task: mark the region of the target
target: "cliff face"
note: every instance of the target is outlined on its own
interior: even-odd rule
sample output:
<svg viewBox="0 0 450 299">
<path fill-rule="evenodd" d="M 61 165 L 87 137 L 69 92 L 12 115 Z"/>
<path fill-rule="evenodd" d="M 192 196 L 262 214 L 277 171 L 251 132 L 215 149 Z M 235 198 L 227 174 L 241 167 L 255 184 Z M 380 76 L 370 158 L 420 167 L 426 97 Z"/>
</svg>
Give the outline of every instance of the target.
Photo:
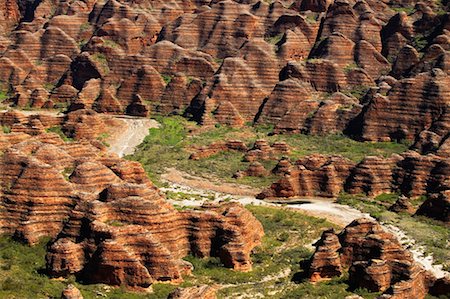
<svg viewBox="0 0 450 299">
<path fill-rule="evenodd" d="M 264 234 L 262 226 L 251 213 L 239 204 L 231 203 L 205 206 L 200 210 L 179 211 L 165 201 L 164 197 L 150 181 L 141 165 L 136 162 L 127 161 L 107 152 L 105 147 L 94 138 L 65 143 L 57 134 L 44 132 L 34 130 L 34 123 L 27 119 L 38 120 L 32 116 L 26 116 L 18 113 L 9 112 L 2 114 L 2 123 L 13 122 L 13 132 L 8 134 L 0 133 L 0 142 L 2 154 L 0 158 L 0 234 L 12 236 L 33 246 L 43 237 L 53 238 L 46 257 L 48 274 L 56 277 L 76 275 L 86 281 L 138 288 L 146 288 L 156 281 L 181 281 L 183 274 L 190 273 L 192 266 L 181 259 L 190 254 L 200 257 L 214 256 L 219 258 L 225 266 L 240 271 L 250 271 L 252 267 L 250 255 L 254 247 L 259 245 Z M 96 118 L 95 112 L 79 110 L 64 117 L 48 117 L 76 136 L 92 136 L 96 131 L 92 122 L 104 125 L 103 118 Z M 16 131 L 16 124 L 20 124 L 25 129 Z"/>
<path fill-rule="evenodd" d="M 265 1 L 165 1 L 79 0 L 70 2 L 6 0 L 0 7 L 2 34 L 0 38 L 0 89 L 9 92 L 10 102 L 22 107 L 48 108 L 70 106 L 70 110 L 91 109 L 106 113 L 124 113 L 144 116 L 153 111 L 165 114 L 185 114 L 205 125 L 217 123 L 240 126 L 248 122 L 273 124 L 278 132 L 305 132 L 316 134 L 346 131 L 364 140 L 413 139 L 423 130 L 430 130 L 440 135 L 448 128 L 448 17 L 444 4 L 431 1 L 420 3 L 392 1 L 388 3 L 372 1 L 274 1 L 270 4 Z M 366 98 L 361 98 L 370 89 Z"/>
</svg>

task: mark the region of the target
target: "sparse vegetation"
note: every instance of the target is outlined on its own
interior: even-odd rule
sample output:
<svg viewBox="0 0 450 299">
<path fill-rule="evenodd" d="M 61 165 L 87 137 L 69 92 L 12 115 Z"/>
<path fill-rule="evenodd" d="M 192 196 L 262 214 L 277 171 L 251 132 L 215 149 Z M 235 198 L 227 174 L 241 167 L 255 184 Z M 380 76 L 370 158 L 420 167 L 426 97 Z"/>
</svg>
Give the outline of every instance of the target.
<svg viewBox="0 0 450 299">
<path fill-rule="evenodd" d="M 5 126 L 1 126 L 2 130 L 3 133 L 7 134 L 11 133 L 11 127 L 9 126 L 3 125 Z"/>
<path fill-rule="evenodd" d="M 309 216 L 287 209 L 248 205 L 247 207 L 263 225 L 266 234 L 263 239 L 262 245 L 256 249 L 252 257 L 253 263 L 253 271 L 245 273 L 224 269 L 217 258 L 200 259 L 190 256 L 185 259 L 194 265 L 194 276 L 190 282 L 194 284 L 207 283 L 232 284 L 220 290 L 218 294 L 219 298 L 234 298 L 244 294 L 256 296 L 260 295 L 269 296 L 270 291 L 270 298 L 290 298 L 291 291 L 299 289 L 309 289 L 314 291 L 310 294 L 318 294 L 323 287 L 321 283 L 314 287 L 308 282 L 293 283 L 293 277 L 301 274 L 300 262 L 309 259 L 313 250 L 309 246 L 312 241 L 318 238 L 323 230 L 332 227 L 338 228 L 324 219 Z M 331 292 L 343 292 L 347 294 L 352 294 L 344 290 L 348 287 L 344 283 L 338 287 L 332 285 L 327 287 Z"/>
<path fill-rule="evenodd" d="M 271 36 L 265 37 L 266 42 L 267 42 L 273 45 L 277 45 L 282 39 L 284 35 L 284 33 L 281 33 L 274 36 Z"/>
<path fill-rule="evenodd" d="M 65 142 L 69 142 L 73 141 L 73 138 L 67 137 L 62 130 L 61 126 L 57 126 L 46 129 L 47 134 L 48 133 L 55 133 L 59 135 Z"/>
<path fill-rule="evenodd" d="M 87 23 L 83 23 L 80 27 L 80 31 L 82 32 L 85 32 L 89 30 L 91 28 L 91 24 L 89 22 L 85 22 Z"/>
<path fill-rule="evenodd" d="M 111 136 L 107 133 L 101 133 L 97 138 L 97 140 L 101 142 L 101 143 L 107 147 L 111 146 L 110 145 L 106 140 L 108 140 L 110 137 Z"/>
<path fill-rule="evenodd" d="M 105 73 L 109 73 L 110 69 L 109 69 L 107 57 L 104 54 L 100 53 L 96 53 L 92 55 L 91 56 L 92 59 L 100 64 L 100 66 Z"/>
<path fill-rule="evenodd" d="M 349 90 L 343 92 L 346 94 L 346 95 L 356 97 L 354 98 L 360 99 L 365 95 L 370 88 L 371 87 L 360 85 L 362 86 L 356 86 Z"/>
<path fill-rule="evenodd" d="M 81 50 L 88 42 L 88 40 L 84 39 L 80 39 L 82 40 L 78 41 L 78 46 Z"/>
<path fill-rule="evenodd" d="M 351 72 L 353 70 L 357 69 L 359 66 L 355 63 L 351 63 L 347 65 L 344 68 L 344 72 L 347 74 Z"/>
<path fill-rule="evenodd" d="M 0 80 L 0 102 L 5 100 L 8 99 L 9 99 L 9 94 L 8 89 Z"/>
<path fill-rule="evenodd" d="M 317 16 L 313 14 L 309 14 L 305 16 L 307 17 L 305 18 L 308 23 L 310 24 L 314 24 L 318 22 L 317 17 Z"/>
<path fill-rule="evenodd" d="M 213 59 L 216 64 L 221 65 L 223 63 L 224 59 L 219 58 L 215 58 Z"/>
<path fill-rule="evenodd" d="M 416 48 L 419 52 L 421 51 L 427 46 L 428 42 L 426 37 L 422 34 L 418 33 L 413 37 L 412 42 L 411 41 L 413 47 Z"/>
<path fill-rule="evenodd" d="M 166 198 L 170 200 L 180 201 L 187 200 L 197 200 L 201 201 L 202 200 L 214 200 L 215 198 L 214 194 L 208 195 L 196 194 L 181 192 L 167 191 L 166 194 Z"/>
<path fill-rule="evenodd" d="M 161 74 L 161 76 L 166 85 L 167 85 L 172 81 L 173 77 L 173 76 L 166 74 Z"/>
<path fill-rule="evenodd" d="M 118 227 L 120 227 L 125 226 L 126 224 L 118 220 L 110 220 L 105 223 L 111 226 Z"/>
<path fill-rule="evenodd" d="M 408 15 L 412 14 L 413 12 L 414 14 L 415 8 L 414 6 L 407 6 L 405 7 L 397 7 L 391 8 L 396 12 L 404 12 Z"/>
<path fill-rule="evenodd" d="M 104 44 L 106 46 L 113 48 L 120 48 L 120 45 L 118 44 L 114 41 L 109 39 L 104 39 L 103 45 Z"/>
<path fill-rule="evenodd" d="M 62 173 L 64 177 L 67 181 L 69 181 L 70 175 L 73 173 L 74 169 L 73 167 L 68 167 L 70 168 L 65 168 Z"/>
</svg>

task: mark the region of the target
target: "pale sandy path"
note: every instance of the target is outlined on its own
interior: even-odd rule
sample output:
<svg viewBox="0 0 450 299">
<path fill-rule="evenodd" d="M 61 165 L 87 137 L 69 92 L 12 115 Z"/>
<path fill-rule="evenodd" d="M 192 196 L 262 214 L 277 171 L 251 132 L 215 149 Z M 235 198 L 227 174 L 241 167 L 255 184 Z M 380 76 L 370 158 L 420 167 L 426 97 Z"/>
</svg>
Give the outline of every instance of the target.
<svg viewBox="0 0 450 299">
<path fill-rule="evenodd" d="M 126 128 L 116 135 L 115 135 L 113 139 L 108 141 L 110 145 L 109 150 L 114 153 L 116 153 L 120 158 L 126 155 L 133 154 L 137 146 L 140 145 L 148 134 L 150 128 L 155 128 L 159 127 L 158 122 L 154 120 L 146 118 L 133 117 L 125 116 L 115 116 L 115 119 L 119 120 L 123 122 Z"/>
<path fill-rule="evenodd" d="M 63 117 L 64 115 L 65 114 L 60 111 L 56 110 L 24 110 L 9 108 L 11 109 L 6 109 L 0 110 L 0 113 L 3 113 L 8 111 L 15 110 L 25 115 L 42 115 L 59 116 Z"/>
</svg>

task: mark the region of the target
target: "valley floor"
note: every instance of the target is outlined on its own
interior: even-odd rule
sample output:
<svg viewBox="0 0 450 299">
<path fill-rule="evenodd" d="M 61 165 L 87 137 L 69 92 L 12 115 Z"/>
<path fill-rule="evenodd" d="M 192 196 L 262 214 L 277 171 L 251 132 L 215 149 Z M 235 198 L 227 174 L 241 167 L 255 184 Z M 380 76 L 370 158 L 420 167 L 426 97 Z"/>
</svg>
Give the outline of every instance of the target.
<svg viewBox="0 0 450 299">
<path fill-rule="evenodd" d="M 193 130 L 201 130 L 178 120 L 159 119 L 160 124 L 151 119 L 120 119 L 127 123 L 125 130 L 109 137 L 110 150 L 121 156 L 129 154 L 128 158 L 141 162 L 151 178 L 166 195 L 167 199 L 178 209 L 196 208 L 206 202 L 228 201 L 233 200 L 245 205 L 263 224 L 266 235 L 253 257 L 254 269 L 247 273 L 236 272 L 222 267 L 219 260 L 214 258 L 200 259 L 190 256 L 185 259 L 194 265 L 194 275 L 187 277 L 181 286 L 204 284 L 215 284 L 220 288 L 218 294 L 219 298 L 343 298 L 348 295 L 358 294 L 367 299 L 375 298 L 378 294 L 361 289 L 349 291 L 346 276 L 315 284 L 309 283 L 302 266 L 308 261 L 314 250 L 313 244 L 320 236 L 322 231 L 331 227 L 339 229 L 355 219 L 373 215 L 373 202 L 361 207 L 364 201 L 343 197 L 336 202 L 330 199 L 304 198 L 281 202 L 258 201 L 255 196 L 263 186 L 267 186 L 273 178 L 234 180 L 228 174 L 247 166 L 239 156 L 219 155 L 205 161 L 188 161 L 189 150 L 192 145 L 204 144 L 227 137 L 251 136 L 246 141 L 268 135 L 245 129 L 243 133 L 225 128 L 191 134 Z M 75 281 L 74 277 L 64 280 L 51 280 L 43 273 L 45 249 L 48 240 L 42 240 L 40 245 L 30 248 L 3 237 L 0 241 L 0 298 L 57 298 L 68 282 L 73 283 L 82 291 L 84 298 L 166 298 L 169 293 L 178 286 L 167 284 L 154 284 L 152 293 L 130 293 L 123 289 L 100 285 L 86 285 Z M 318 151 L 329 153 L 341 150 L 350 158 L 357 160 L 362 158 L 364 151 L 374 151 L 386 155 L 404 150 L 406 146 L 393 144 L 379 145 L 360 145 L 339 136 L 326 139 L 332 143 L 326 146 L 302 136 L 303 141 L 294 153 L 294 157 Z M 384 210 L 378 211 L 384 218 L 387 228 L 395 233 L 405 245 L 413 249 L 416 259 L 438 276 L 442 276 L 442 266 L 434 266 L 431 255 L 433 246 L 417 246 L 413 236 L 407 228 L 405 218 L 389 220 Z M 449 228 L 436 229 L 437 224 L 421 225 L 422 232 L 435 231 L 434 237 L 448 240 Z M 444 244 L 433 244 L 441 246 L 441 260 L 448 252 Z M 184 128 L 191 130 L 189 137 Z M 205 170 L 203 175 L 199 175 L 200 170 Z M 221 167 L 223 171 L 217 172 Z"/>
</svg>

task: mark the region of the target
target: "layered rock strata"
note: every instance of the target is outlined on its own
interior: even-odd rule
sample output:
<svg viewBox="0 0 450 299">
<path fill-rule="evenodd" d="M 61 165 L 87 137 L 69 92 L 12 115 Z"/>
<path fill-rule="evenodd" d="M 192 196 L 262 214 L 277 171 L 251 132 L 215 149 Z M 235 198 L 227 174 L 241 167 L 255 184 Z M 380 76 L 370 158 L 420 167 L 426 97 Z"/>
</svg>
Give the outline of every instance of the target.
<svg viewBox="0 0 450 299">
<path fill-rule="evenodd" d="M 275 197 L 315 196 L 334 197 L 343 191 L 353 194 L 365 194 L 372 197 L 385 193 L 399 193 L 409 198 L 449 192 L 450 187 L 449 180 L 450 170 L 446 155 L 429 154 L 422 155 L 414 151 L 408 151 L 400 155 L 395 154 L 388 158 L 369 156 L 357 164 L 340 156 L 312 155 L 301 159 L 292 164 L 282 158 L 272 172 L 281 176 L 280 180 L 257 196 L 260 198 Z M 445 205 L 444 201 L 438 201 Z"/>
</svg>

